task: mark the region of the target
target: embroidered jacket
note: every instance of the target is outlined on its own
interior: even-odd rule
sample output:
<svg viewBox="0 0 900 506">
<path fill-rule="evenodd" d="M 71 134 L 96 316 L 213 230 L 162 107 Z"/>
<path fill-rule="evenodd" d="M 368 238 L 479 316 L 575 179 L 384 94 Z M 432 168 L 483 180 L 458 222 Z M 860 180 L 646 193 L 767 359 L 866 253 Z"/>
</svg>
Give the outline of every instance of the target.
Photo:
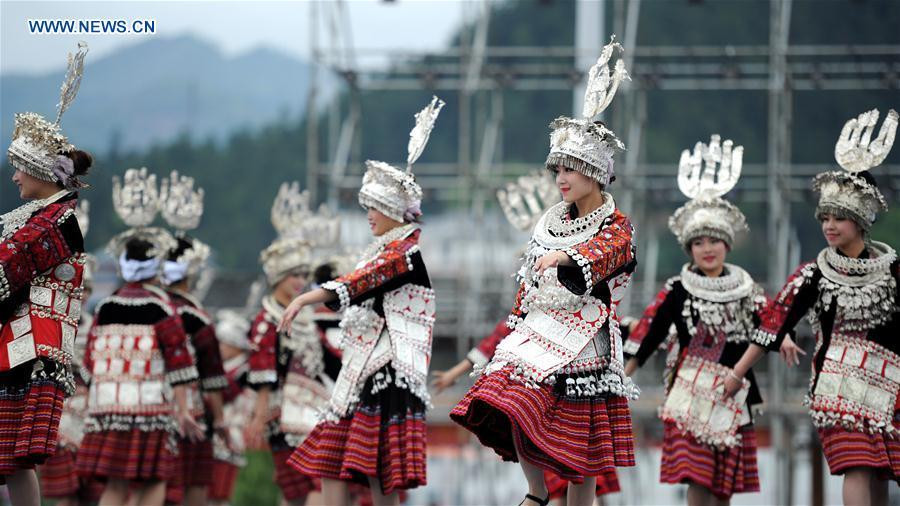
<svg viewBox="0 0 900 506">
<path fill-rule="evenodd" d="M 760 329 L 753 337 L 754 342 L 771 350 L 778 350 L 785 336 L 806 315 L 817 339 L 807 401 L 815 425 L 821 428 L 839 426 L 855 431 L 898 433 L 899 429 L 895 414 L 898 410 L 900 385 L 900 296 L 897 289 L 900 278 L 900 264 L 892 250 L 883 245 L 894 260 L 870 272 L 871 279 L 865 278 L 863 272 L 837 272 L 827 261 L 829 250 L 823 250 L 816 261 L 801 265 L 788 279 L 784 287 L 763 313 Z M 864 262 L 872 259 L 871 244 L 858 258 Z"/>
<path fill-rule="evenodd" d="M 624 374 L 621 337 L 616 310 L 622 298 L 636 264 L 632 225 L 607 194 L 604 206 L 593 213 L 598 221 L 584 226 L 569 236 L 556 236 L 545 222 L 556 213 L 565 213 L 561 219 L 562 224 L 578 221 L 570 217 L 574 209 L 563 202 L 550 208 L 537 224 L 519 275 L 521 282 L 508 323 L 515 330 L 500 343 L 492 360 L 485 369 L 485 373 L 496 372 L 508 365 L 515 366 L 514 378 L 529 384 L 551 381 L 557 375 L 563 375 L 566 395 L 591 397 L 605 393 L 636 398 L 640 391 Z M 534 261 L 551 251 L 564 251 L 577 265 L 547 269 L 540 278 L 533 269 Z"/>
<path fill-rule="evenodd" d="M 176 308 L 166 292 L 155 286 L 138 282 L 125 284 L 98 305 L 88 338 L 85 367 L 90 373 L 90 381 L 86 432 L 138 429 L 148 431 L 173 429 L 173 401 L 170 387 L 196 381 L 198 373 L 188 349 L 188 339 Z"/>
<path fill-rule="evenodd" d="M 331 400 L 331 414 L 338 417 L 347 415 L 353 408 L 368 377 L 390 363 L 396 372 L 396 378 L 388 378 L 428 403 L 427 372 L 430 361 L 435 302 L 434 292 L 418 246 L 420 230 L 411 224 L 389 231 L 391 240 L 375 251 L 372 257 L 362 260 L 353 272 L 326 283 L 322 287 L 337 294 L 338 300 L 328 305 L 331 309 L 344 311 L 341 323 L 343 332 L 342 349 L 342 365 Z"/>
<path fill-rule="evenodd" d="M 59 382 L 71 393 L 74 385 L 69 366 L 74 350 L 74 342 L 81 311 L 82 279 L 85 260 L 83 238 L 74 213 L 78 193 L 62 191 L 47 199 L 30 202 L 2 216 L 2 231 L 0 248 L 0 373 L 33 361 L 39 357 L 60 364 L 53 369 L 51 377 Z"/>
</svg>

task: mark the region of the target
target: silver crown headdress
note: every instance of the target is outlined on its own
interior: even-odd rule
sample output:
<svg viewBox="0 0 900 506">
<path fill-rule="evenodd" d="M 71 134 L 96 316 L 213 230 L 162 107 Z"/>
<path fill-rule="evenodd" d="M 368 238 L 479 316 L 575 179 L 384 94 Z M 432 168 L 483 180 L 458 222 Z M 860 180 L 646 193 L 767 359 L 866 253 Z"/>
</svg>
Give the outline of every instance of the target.
<svg viewBox="0 0 900 506">
<path fill-rule="evenodd" d="M 179 279 L 170 278 L 167 282 L 176 282 L 186 278 L 193 278 L 203 269 L 210 253 L 210 247 L 198 239 L 187 236 L 187 231 L 197 228 L 203 213 L 204 190 L 200 188 L 194 189 L 194 179 L 190 177 L 179 175 L 177 171 L 172 171 L 169 178 L 161 181 L 159 198 L 160 204 L 160 213 L 166 222 L 176 230 L 176 237 L 191 244 L 189 247 L 180 252 L 176 258 L 168 257 L 173 261 L 186 266 L 184 276 Z M 172 252 L 177 252 L 181 248 L 176 245 Z"/>
<path fill-rule="evenodd" d="M 866 232 L 874 222 L 879 211 L 887 211 L 887 203 L 878 188 L 867 181 L 859 173 L 869 170 L 881 164 L 890 152 L 895 139 L 898 122 L 898 114 L 894 109 L 890 109 L 876 139 L 870 140 L 879 116 L 879 111 L 873 108 L 846 122 L 835 146 L 835 159 L 845 171 L 830 171 L 817 175 L 814 180 L 814 189 L 821 194 L 816 213 L 817 217 L 826 214 L 833 214 L 852 219 Z"/>
<path fill-rule="evenodd" d="M 60 129 L 60 120 L 75 98 L 79 89 L 83 74 L 84 58 L 88 50 L 87 43 L 79 42 L 77 51 L 74 55 L 69 52 L 68 59 L 67 72 L 61 87 L 60 101 L 57 105 L 57 114 L 55 122 L 51 123 L 37 113 L 29 112 L 16 114 L 12 141 L 8 149 L 8 158 L 13 167 L 40 180 L 62 184 L 68 188 L 75 188 L 87 186 L 71 173 L 71 160 L 62 155 L 75 149 Z M 61 179 L 57 174 L 67 174 Z"/>
<path fill-rule="evenodd" d="M 130 168 L 126 170 L 123 183 L 117 176 L 113 176 L 113 203 L 115 212 L 129 228 L 112 239 L 107 247 L 108 253 L 118 258 L 124 250 L 126 243 L 133 238 L 142 239 L 150 242 L 153 246 L 148 254 L 153 257 L 162 258 L 176 243 L 174 237 L 164 229 L 150 226 L 159 210 L 159 192 L 156 182 L 156 176 L 148 173 L 146 166 L 139 169 Z"/>
<path fill-rule="evenodd" d="M 530 231 L 539 219 L 548 208 L 560 200 L 560 193 L 553 181 L 547 175 L 545 171 L 523 175 L 514 182 L 510 182 L 497 191 L 497 197 L 504 213 L 509 222 L 517 229 L 521 231 Z"/>
<path fill-rule="evenodd" d="M 363 182 L 359 194 L 359 204 L 365 208 L 374 208 L 396 221 L 407 222 L 414 221 L 421 213 L 420 205 L 423 194 L 421 187 L 417 184 L 412 173 L 412 165 L 421 155 L 428 141 L 438 116 L 445 103 L 434 95 L 431 102 L 415 116 L 415 127 L 411 130 L 408 145 L 407 167 L 405 171 L 384 162 L 370 160 L 366 161 L 367 170 L 363 177 Z"/>
<path fill-rule="evenodd" d="M 697 237 L 706 236 L 721 239 L 731 246 L 737 233 L 748 230 L 745 217 L 738 208 L 721 197 L 733 188 L 740 177 L 742 166 L 743 146 L 734 146 L 731 140 L 721 141 L 720 135 L 712 135 L 708 145 L 701 142 L 697 142 L 692 152 L 684 149 L 679 162 L 678 187 L 690 201 L 678 209 L 669 219 L 669 227 L 684 247 L 689 248 L 690 242 Z"/>
<path fill-rule="evenodd" d="M 292 270 L 304 267 L 308 268 L 310 263 L 310 247 L 304 236 L 303 225 L 312 215 L 309 206 L 309 192 L 299 190 L 299 182 L 282 184 L 272 206 L 271 213 L 271 220 L 278 236 L 260 255 L 260 260 L 269 285 L 274 286 Z"/>
<path fill-rule="evenodd" d="M 575 119 L 562 116 L 554 120 L 550 125 L 552 132 L 550 136 L 550 151 L 545 163 L 547 169 L 551 170 L 560 165 L 576 170 L 606 186 L 614 180 L 614 154 L 625 149 L 624 143 L 607 127 L 594 123 L 592 119 L 604 111 L 610 104 L 623 80 L 631 80 L 622 59 L 618 59 L 610 71 L 609 63 L 615 50 L 623 52 L 624 48 L 613 38 L 602 50 L 597 62 L 589 71 L 581 119 Z"/>
</svg>

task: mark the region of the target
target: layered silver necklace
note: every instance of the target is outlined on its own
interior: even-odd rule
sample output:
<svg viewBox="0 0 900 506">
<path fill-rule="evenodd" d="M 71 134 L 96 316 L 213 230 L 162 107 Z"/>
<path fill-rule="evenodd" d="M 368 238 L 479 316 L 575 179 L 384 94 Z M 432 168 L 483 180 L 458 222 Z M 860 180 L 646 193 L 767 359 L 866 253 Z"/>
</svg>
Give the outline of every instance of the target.
<svg viewBox="0 0 900 506">
<path fill-rule="evenodd" d="M 30 218 L 35 212 L 65 196 L 70 191 L 66 190 L 61 190 L 53 195 L 44 199 L 37 199 L 26 203 L 11 211 L 0 216 L 0 222 L 2 222 L 2 233 L 0 233 L 0 240 L 6 240 L 25 225 Z"/>
<path fill-rule="evenodd" d="M 891 247 L 884 243 L 873 241 L 868 245 L 873 257 L 868 259 L 852 258 L 842 255 L 834 248 L 825 248 L 819 254 L 816 262 L 822 274 L 819 284 L 820 294 L 820 310 L 828 310 L 836 302 L 843 326 L 848 330 L 868 330 L 884 324 L 898 311 L 894 299 L 897 289 L 896 279 L 889 269 L 897 257 L 896 253 Z"/>
<path fill-rule="evenodd" d="M 568 216 L 570 204 L 562 201 L 554 205 L 540 218 L 535 227 L 532 240 L 542 247 L 548 250 L 558 250 L 573 246 L 589 240 L 598 232 L 604 221 L 608 217 L 615 211 L 615 203 L 613 198 L 609 193 L 603 192 L 604 203 L 593 211 L 581 217 L 572 219 Z"/>
<path fill-rule="evenodd" d="M 749 333 L 753 326 L 752 317 L 756 302 L 763 302 L 754 300 L 758 290 L 751 276 L 744 270 L 736 265 L 725 264 L 725 272 L 717 277 L 709 277 L 693 271 L 688 264 L 684 264 L 679 278 L 685 289 L 691 296 L 686 299 L 682 313 L 691 336 L 695 336 L 697 330 L 693 323 L 692 313 L 697 315 L 709 333 L 723 335 L 728 342 L 745 342 L 749 337 Z"/>
</svg>

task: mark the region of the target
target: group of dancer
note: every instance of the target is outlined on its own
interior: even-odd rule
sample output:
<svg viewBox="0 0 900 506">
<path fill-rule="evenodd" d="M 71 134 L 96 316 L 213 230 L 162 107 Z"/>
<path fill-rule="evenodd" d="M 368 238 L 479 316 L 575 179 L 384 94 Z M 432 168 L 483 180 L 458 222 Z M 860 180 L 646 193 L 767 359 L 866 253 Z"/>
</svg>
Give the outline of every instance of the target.
<svg viewBox="0 0 900 506">
<path fill-rule="evenodd" d="M 420 248 L 422 191 L 411 170 L 425 148 L 444 103 L 435 97 L 415 118 L 405 168 L 368 160 L 359 195 L 374 239 L 351 263 L 339 244 L 338 220 L 325 209 L 312 211 L 308 195 L 296 183 L 281 186 L 270 216 L 279 237 L 260 254 L 268 294 L 253 290 L 244 309 L 211 316 L 193 294 L 211 249 L 187 233 L 200 225 L 204 194 L 189 178 L 173 173 L 159 184 L 146 169 L 129 169 L 113 186 L 114 209 L 129 228 L 109 241 L 123 284 L 87 315 L 80 309 L 91 289 L 93 261 L 85 252 L 86 206 L 77 202 L 93 158 L 69 144 L 59 125 L 81 82 L 86 46 L 70 59 L 55 123 L 33 113 L 18 114 L 8 155 L 24 205 L 0 217 L 0 477 L 16 506 L 38 504 L 42 493 L 68 504 L 202 504 L 229 501 L 246 447 L 269 447 L 284 504 L 399 504 L 405 491 L 426 484 L 426 412 L 430 404 L 428 375 L 437 302 Z M 891 109 L 876 136 L 877 109 L 846 123 L 834 150 L 841 170 L 819 173 L 813 185 L 820 196 L 816 214 L 827 244 L 814 261 L 800 266 L 771 300 L 744 269 L 725 260 L 746 225 L 744 214 L 724 197 L 739 181 L 744 149 L 716 135 L 681 154 L 676 183 L 689 201 L 672 215 L 668 224 L 689 258 L 638 319 L 626 326 L 617 310 L 638 264 L 632 224 L 613 199 L 614 159 L 625 146 L 607 125 L 594 119 L 610 105 L 621 81 L 630 78 L 611 41 L 589 72 L 582 117 L 553 120 L 545 173 L 524 176 L 497 194 L 512 225 L 531 232 L 517 276 L 518 288 L 511 314 L 452 370 L 435 372 L 432 388 L 441 391 L 472 368 L 478 378 L 449 416 L 504 460 L 518 462 L 529 486 L 522 505 L 543 506 L 556 497 L 578 506 L 620 489 L 616 468 L 636 465 L 630 404 L 640 393 L 630 376 L 658 350 L 667 352 L 661 482 L 687 484 L 690 505 L 727 504 L 734 493 L 760 491 L 753 411 L 763 400 L 752 366 L 768 351 L 778 351 L 790 366 L 804 353 L 791 336 L 806 315 L 817 338 L 807 402 L 832 474 L 843 475 L 845 504 L 886 504 L 888 482 L 900 480 L 900 263 L 893 248 L 870 237 L 870 228 L 887 205 L 869 171 L 884 161 L 893 143 L 899 116 Z M 151 226 L 159 214 L 169 227 Z"/>
</svg>

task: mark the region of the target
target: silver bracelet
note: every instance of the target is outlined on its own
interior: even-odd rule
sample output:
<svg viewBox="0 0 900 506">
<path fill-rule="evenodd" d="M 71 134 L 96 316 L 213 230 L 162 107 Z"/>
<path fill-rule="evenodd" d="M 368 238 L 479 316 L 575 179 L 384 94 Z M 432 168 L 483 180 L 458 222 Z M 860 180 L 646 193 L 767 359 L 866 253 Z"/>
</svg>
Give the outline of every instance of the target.
<svg viewBox="0 0 900 506">
<path fill-rule="evenodd" d="M 731 371 L 729 371 L 728 376 L 740 383 L 743 383 L 743 379 L 735 374 L 733 370 Z"/>
</svg>

